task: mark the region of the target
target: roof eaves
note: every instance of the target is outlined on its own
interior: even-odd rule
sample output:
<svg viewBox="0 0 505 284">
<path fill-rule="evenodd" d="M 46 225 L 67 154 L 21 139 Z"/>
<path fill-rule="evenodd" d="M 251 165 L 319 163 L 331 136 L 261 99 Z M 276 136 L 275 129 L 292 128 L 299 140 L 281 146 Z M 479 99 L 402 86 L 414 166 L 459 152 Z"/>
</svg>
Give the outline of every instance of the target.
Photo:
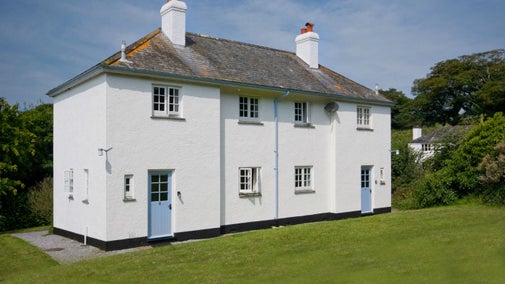
<svg viewBox="0 0 505 284">
<path fill-rule="evenodd" d="M 223 85 L 248 88 L 255 88 L 270 91 L 284 92 L 287 90 L 299 94 L 307 95 L 330 98 L 338 101 L 347 102 L 368 104 L 392 107 L 394 104 L 393 102 L 368 98 L 351 97 L 344 94 L 326 93 L 295 89 L 282 86 L 270 86 L 247 83 L 225 80 L 202 77 L 182 75 L 170 73 L 144 70 L 132 69 L 126 67 L 106 65 L 108 66 L 102 66 L 103 72 L 126 75 L 134 75 L 144 77 L 163 79 L 172 79 L 190 82 L 196 82 L 217 85 Z"/>
<path fill-rule="evenodd" d="M 54 97 L 82 83 L 83 82 L 95 77 L 104 72 L 104 67 L 106 67 L 102 64 L 97 64 L 89 69 L 67 81 L 56 87 L 47 92 L 46 96 Z"/>
</svg>

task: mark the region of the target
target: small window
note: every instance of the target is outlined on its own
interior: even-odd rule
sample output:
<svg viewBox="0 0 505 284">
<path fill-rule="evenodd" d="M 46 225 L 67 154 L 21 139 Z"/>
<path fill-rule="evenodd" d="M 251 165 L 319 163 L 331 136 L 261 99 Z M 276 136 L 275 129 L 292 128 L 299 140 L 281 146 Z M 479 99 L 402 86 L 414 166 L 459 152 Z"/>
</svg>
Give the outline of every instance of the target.
<svg viewBox="0 0 505 284">
<path fill-rule="evenodd" d="M 371 128 L 371 116 L 370 107 L 358 106 L 357 109 L 357 127 L 360 128 Z"/>
<path fill-rule="evenodd" d="M 72 193 L 73 193 L 73 181 L 74 183 L 73 176 L 73 169 L 69 169 L 64 172 L 64 186 L 65 192 Z"/>
<path fill-rule="evenodd" d="M 258 194 L 260 191 L 260 178 L 259 171 L 260 173 L 260 168 L 252 167 L 248 167 L 246 168 L 239 168 L 239 193 L 242 194 Z"/>
<path fill-rule="evenodd" d="M 312 167 L 310 166 L 302 166 L 298 167 L 295 167 L 295 191 L 311 191 L 313 190 L 312 179 Z"/>
<path fill-rule="evenodd" d="M 134 190 L 133 175 L 125 175 L 124 178 L 124 198 L 127 199 L 133 199 L 134 197 Z"/>
<path fill-rule="evenodd" d="M 180 116 L 180 110 L 181 110 L 179 89 L 170 87 L 158 86 L 153 86 L 153 115 L 158 116 Z"/>
<path fill-rule="evenodd" d="M 295 123 L 298 124 L 309 124 L 310 122 L 310 104 L 306 102 L 295 102 L 294 105 Z"/>
<path fill-rule="evenodd" d="M 430 144 L 422 144 L 422 151 L 426 152 L 430 152 L 432 149 L 432 145 Z"/>
<path fill-rule="evenodd" d="M 385 170 L 382 166 L 382 168 L 380 168 L 379 172 L 380 184 L 383 185 L 385 184 Z"/>
<path fill-rule="evenodd" d="M 258 120 L 259 116 L 259 100 L 258 98 L 246 97 L 239 97 L 239 115 L 240 119 Z"/>
</svg>

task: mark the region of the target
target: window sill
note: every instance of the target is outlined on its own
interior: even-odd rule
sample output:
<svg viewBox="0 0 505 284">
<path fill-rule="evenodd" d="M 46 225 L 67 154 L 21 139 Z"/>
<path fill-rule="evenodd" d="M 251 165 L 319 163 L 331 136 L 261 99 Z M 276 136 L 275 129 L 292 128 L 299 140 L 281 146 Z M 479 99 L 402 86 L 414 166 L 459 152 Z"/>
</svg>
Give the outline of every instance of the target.
<svg viewBox="0 0 505 284">
<path fill-rule="evenodd" d="M 260 197 L 262 196 L 260 192 L 252 192 L 250 193 L 239 193 L 239 197 L 242 198 Z"/>
<path fill-rule="evenodd" d="M 362 127 L 357 127 L 356 130 L 361 131 L 372 131 L 373 133 L 373 129 L 372 128 Z"/>
<path fill-rule="evenodd" d="M 156 115 L 152 115 L 151 118 L 154 119 L 164 119 L 175 120 L 186 121 L 186 119 L 182 117 L 173 115 L 166 116 Z"/>
<path fill-rule="evenodd" d="M 253 125 L 261 125 L 261 126 L 265 124 L 259 121 L 248 121 L 240 120 L 239 119 L 238 124 Z"/>
<path fill-rule="evenodd" d="M 310 193 L 314 193 L 317 191 L 310 189 L 298 189 L 300 190 L 295 190 L 295 194 L 305 194 Z"/>
<path fill-rule="evenodd" d="M 315 126 L 311 123 L 295 123 L 294 126 L 296 128 L 315 128 Z"/>
<path fill-rule="evenodd" d="M 124 197 L 123 202 L 136 202 L 136 199 L 134 198 L 125 198 Z"/>
</svg>

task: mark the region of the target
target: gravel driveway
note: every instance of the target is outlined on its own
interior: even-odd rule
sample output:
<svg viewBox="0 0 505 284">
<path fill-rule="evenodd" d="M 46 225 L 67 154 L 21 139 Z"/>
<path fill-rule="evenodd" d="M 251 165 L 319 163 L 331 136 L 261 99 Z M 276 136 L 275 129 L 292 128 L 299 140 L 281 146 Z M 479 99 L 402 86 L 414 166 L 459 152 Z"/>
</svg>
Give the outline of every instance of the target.
<svg viewBox="0 0 505 284">
<path fill-rule="evenodd" d="M 103 251 L 95 247 L 84 245 L 76 241 L 56 235 L 48 234 L 48 231 L 35 231 L 37 232 L 19 233 L 12 234 L 12 236 L 22 239 L 37 247 L 57 261 L 62 264 L 67 263 L 71 263 L 87 259 L 95 258 L 141 250 L 150 248 L 149 246 L 113 251 Z"/>
</svg>

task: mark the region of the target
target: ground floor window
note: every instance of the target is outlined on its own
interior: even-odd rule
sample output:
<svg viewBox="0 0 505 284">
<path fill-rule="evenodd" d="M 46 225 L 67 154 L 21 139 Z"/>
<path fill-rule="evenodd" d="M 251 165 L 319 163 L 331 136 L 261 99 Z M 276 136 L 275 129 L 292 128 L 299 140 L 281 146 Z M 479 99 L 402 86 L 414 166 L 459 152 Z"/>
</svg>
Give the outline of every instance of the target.
<svg viewBox="0 0 505 284">
<path fill-rule="evenodd" d="M 73 185 L 74 181 L 73 174 L 73 169 L 69 169 L 64 172 L 64 186 L 65 192 L 72 193 L 73 193 Z"/>
<path fill-rule="evenodd" d="M 129 174 L 124 176 L 124 199 L 126 200 L 130 200 L 134 199 L 134 190 L 133 175 Z"/>
<path fill-rule="evenodd" d="M 260 168 L 256 167 L 240 167 L 239 170 L 239 194 L 259 194 L 260 190 Z"/>
<path fill-rule="evenodd" d="M 296 166 L 295 169 L 294 177 L 295 183 L 295 191 L 312 191 L 313 189 L 312 176 L 312 166 Z"/>
</svg>

